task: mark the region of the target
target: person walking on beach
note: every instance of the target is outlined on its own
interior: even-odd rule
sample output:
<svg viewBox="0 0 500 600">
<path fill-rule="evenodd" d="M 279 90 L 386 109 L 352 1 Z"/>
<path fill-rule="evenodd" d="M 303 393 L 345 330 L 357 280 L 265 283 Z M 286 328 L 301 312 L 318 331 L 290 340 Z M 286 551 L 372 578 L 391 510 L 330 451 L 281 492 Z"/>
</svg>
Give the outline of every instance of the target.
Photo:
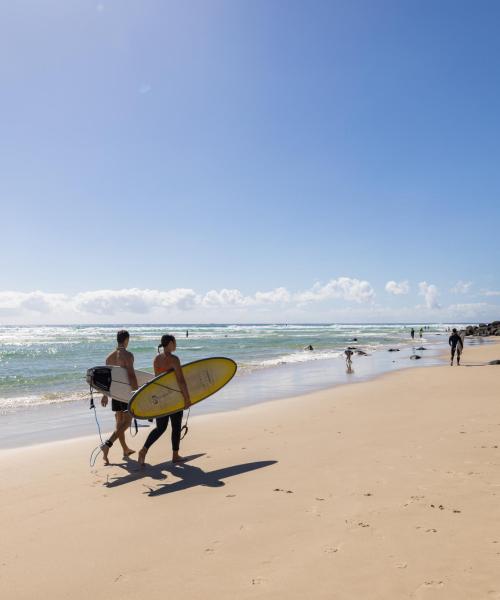
<svg viewBox="0 0 500 600">
<path fill-rule="evenodd" d="M 155 376 L 174 369 L 179 388 L 183 396 L 185 404 L 184 408 L 187 409 L 191 404 L 189 393 L 182 370 L 179 358 L 171 353 L 176 350 L 176 341 L 173 335 L 166 334 L 161 337 L 161 342 L 158 347 L 158 354 L 155 358 L 153 364 Z M 172 429 L 171 439 L 172 447 L 172 463 L 181 462 L 185 459 L 179 453 L 183 414 L 182 410 L 171 415 L 160 417 L 156 419 L 156 428 L 151 431 L 143 447 L 138 454 L 138 461 L 140 465 L 144 465 L 147 452 L 152 445 L 165 433 L 170 418 Z M 163 353 L 160 353 L 160 348 L 163 348 Z"/>
<path fill-rule="evenodd" d="M 413 341 L 415 335 L 415 331 L 414 328 L 412 328 L 410 334 Z"/>
<path fill-rule="evenodd" d="M 132 417 L 128 411 L 128 404 L 112 398 L 111 408 L 115 414 L 116 428 L 111 436 L 101 447 L 105 464 L 109 464 L 108 455 L 113 443 L 118 439 L 122 447 L 124 459 L 128 457 L 136 451 L 129 448 L 125 439 L 125 433 L 132 421 Z M 128 331 L 124 330 L 117 331 L 117 348 L 113 352 L 109 354 L 106 360 L 106 365 L 113 366 L 119 366 L 126 369 L 132 390 L 139 388 L 134 368 L 134 357 L 132 353 L 127 350 L 130 337 Z M 101 403 L 104 408 L 108 403 L 108 396 L 103 396 Z"/>
<path fill-rule="evenodd" d="M 457 367 L 460 363 L 461 354 L 463 350 L 463 342 L 461 337 L 458 333 L 456 328 L 453 327 L 452 334 L 449 338 L 449 344 L 451 347 L 451 361 L 450 363 L 452 367 L 455 354 L 456 352 L 457 360 Z"/>
<path fill-rule="evenodd" d="M 420 328 L 419 333 L 419 337 L 422 338 L 423 334 L 423 330 L 424 329 Z"/>
</svg>

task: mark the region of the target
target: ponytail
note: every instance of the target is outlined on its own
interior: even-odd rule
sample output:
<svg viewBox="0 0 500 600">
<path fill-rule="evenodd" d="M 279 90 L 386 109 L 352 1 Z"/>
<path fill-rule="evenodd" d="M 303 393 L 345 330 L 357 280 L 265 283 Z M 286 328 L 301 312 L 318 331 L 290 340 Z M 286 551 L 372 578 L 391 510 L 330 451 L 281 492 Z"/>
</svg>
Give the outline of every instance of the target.
<svg viewBox="0 0 500 600">
<path fill-rule="evenodd" d="M 174 336 L 169 334 L 165 334 L 161 337 L 161 341 L 158 347 L 158 353 L 160 353 L 160 348 L 165 348 L 171 342 L 175 342 L 176 341 Z"/>
</svg>

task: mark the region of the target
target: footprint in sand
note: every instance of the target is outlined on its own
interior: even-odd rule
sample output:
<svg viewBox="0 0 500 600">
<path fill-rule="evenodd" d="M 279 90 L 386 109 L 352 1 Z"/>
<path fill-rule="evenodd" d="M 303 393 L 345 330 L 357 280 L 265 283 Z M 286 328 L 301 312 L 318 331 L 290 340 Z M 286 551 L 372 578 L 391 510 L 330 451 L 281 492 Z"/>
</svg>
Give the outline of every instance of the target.
<svg viewBox="0 0 500 600">
<path fill-rule="evenodd" d="M 338 552 L 339 551 L 339 547 L 331 546 L 326 546 L 323 551 L 324 553 L 329 554 L 333 554 Z"/>
<path fill-rule="evenodd" d="M 251 585 L 259 585 L 265 582 L 265 579 L 261 577 L 256 577 L 251 580 Z"/>
<path fill-rule="evenodd" d="M 415 594 L 410 597 L 423 598 L 434 597 L 432 592 L 444 588 L 444 582 L 442 581 L 428 580 L 423 583 L 415 590 Z M 431 596 L 428 596 L 430 592 Z"/>
<path fill-rule="evenodd" d="M 280 488 L 276 488 L 272 491 L 279 492 L 281 492 L 289 494 L 295 493 L 291 490 L 285 490 Z"/>
</svg>

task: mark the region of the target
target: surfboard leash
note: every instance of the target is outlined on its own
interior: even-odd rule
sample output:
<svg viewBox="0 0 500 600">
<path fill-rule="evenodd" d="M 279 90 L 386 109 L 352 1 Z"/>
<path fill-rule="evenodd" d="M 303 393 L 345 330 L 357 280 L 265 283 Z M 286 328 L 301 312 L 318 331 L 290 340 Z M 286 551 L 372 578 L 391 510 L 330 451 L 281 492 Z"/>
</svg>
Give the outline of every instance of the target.
<svg viewBox="0 0 500 600">
<path fill-rule="evenodd" d="M 181 441 L 186 436 L 189 430 L 188 425 L 188 424 L 190 413 L 191 405 L 188 410 L 188 414 L 187 415 L 185 425 L 181 428 Z M 184 433 L 182 433 L 183 432 L 184 430 Z"/>
<path fill-rule="evenodd" d="M 100 445 L 93 449 L 90 456 L 89 461 L 90 467 L 94 467 L 98 456 L 101 451 L 102 453 L 101 447 L 104 443 L 102 436 L 101 429 L 98 419 L 95 405 L 93 395 L 93 391 L 90 385 L 90 405 L 89 409 L 94 411 L 94 415 L 97 427 L 100 440 Z"/>
</svg>

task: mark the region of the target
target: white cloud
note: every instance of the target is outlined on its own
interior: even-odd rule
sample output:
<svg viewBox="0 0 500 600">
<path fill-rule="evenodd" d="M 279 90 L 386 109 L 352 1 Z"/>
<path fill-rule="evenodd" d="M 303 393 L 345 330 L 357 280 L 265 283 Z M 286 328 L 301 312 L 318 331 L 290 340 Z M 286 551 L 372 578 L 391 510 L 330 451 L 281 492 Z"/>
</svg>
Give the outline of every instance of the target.
<svg viewBox="0 0 500 600">
<path fill-rule="evenodd" d="M 439 296 L 438 288 L 433 284 L 429 284 L 425 281 L 419 283 L 419 294 L 424 296 L 425 302 L 426 307 L 430 309 L 437 309 L 442 308 L 438 302 L 438 294 Z"/>
<path fill-rule="evenodd" d="M 407 280 L 398 282 L 391 280 L 386 283 L 385 290 L 389 293 L 395 295 L 404 295 L 408 294 L 410 289 L 409 287 L 409 283 Z"/>
<path fill-rule="evenodd" d="M 250 299 L 246 297 L 237 289 L 223 289 L 219 291 L 211 290 L 206 293 L 202 300 L 202 304 L 206 307 L 237 306 L 246 306 L 250 304 Z"/>
<path fill-rule="evenodd" d="M 452 319 L 463 320 L 477 320 L 485 318 L 486 321 L 489 321 L 491 315 L 495 314 L 495 311 L 498 311 L 498 307 L 487 303 L 480 302 L 476 303 L 461 303 L 448 306 L 446 310 Z"/>
<path fill-rule="evenodd" d="M 493 297 L 500 296 L 500 291 L 490 290 L 481 290 L 481 295 L 483 295 L 489 297 Z"/>
<path fill-rule="evenodd" d="M 369 282 L 347 277 L 339 277 L 338 279 L 332 280 L 324 285 L 317 283 L 309 290 L 294 295 L 294 299 L 300 303 L 304 303 L 318 301 L 323 301 L 331 299 L 341 298 L 348 301 L 354 301 L 358 303 L 372 302 L 374 298 L 375 293 Z"/>
<path fill-rule="evenodd" d="M 28 292 L 0 291 L 0 322 L 13 324 L 44 323 L 121 323 L 243 322 L 363 322 L 406 322 L 416 320 L 431 320 L 436 317 L 435 309 L 440 308 L 439 320 L 451 322 L 467 320 L 474 322 L 495 320 L 500 313 L 500 302 L 495 303 L 456 304 L 441 308 L 438 302 L 439 296 L 437 287 L 424 281 L 419 284 L 419 292 L 425 300 L 420 306 L 401 306 L 397 309 L 375 302 L 375 293 L 370 282 L 341 276 L 324 284 L 316 283 L 311 288 L 300 291 L 291 291 L 283 287 L 246 294 L 235 288 L 212 289 L 205 293 L 188 288 L 177 288 L 168 290 L 129 288 L 114 290 L 106 289 L 67 294 L 38 291 Z M 402 287 L 405 282 L 399 282 L 395 285 Z M 499 297 L 500 293 L 487 292 Z"/>
<path fill-rule="evenodd" d="M 147 313 L 156 308 L 177 308 L 181 310 L 190 310 L 197 302 L 197 296 L 193 290 L 180 288 L 167 291 L 131 288 L 119 290 L 102 290 L 83 292 L 76 295 L 73 302 L 75 310 L 80 312 L 104 315 L 115 315 L 123 312 L 139 314 Z"/>
<path fill-rule="evenodd" d="M 468 293 L 471 286 L 472 286 L 472 282 L 470 281 L 464 281 L 460 280 L 449 290 L 453 293 L 458 294 L 464 294 Z"/>
<path fill-rule="evenodd" d="M 28 292 L 4 291 L 0 293 L 0 314 L 14 314 L 25 311 L 30 312 L 43 314 L 51 312 L 56 310 L 67 303 L 68 299 L 67 295 L 56 293 L 47 293 L 39 291 Z"/>
</svg>

